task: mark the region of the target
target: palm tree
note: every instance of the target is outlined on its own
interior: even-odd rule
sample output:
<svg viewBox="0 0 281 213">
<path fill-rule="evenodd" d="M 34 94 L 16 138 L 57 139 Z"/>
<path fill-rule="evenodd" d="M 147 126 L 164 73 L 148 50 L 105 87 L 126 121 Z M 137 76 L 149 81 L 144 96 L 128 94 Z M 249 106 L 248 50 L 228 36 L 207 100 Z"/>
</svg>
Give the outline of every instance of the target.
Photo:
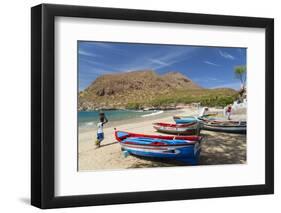
<svg viewBox="0 0 281 213">
<path fill-rule="evenodd" d="M 245 89 L 246 77 L 246 66 L 242 65 L 243 66 L 236 66 L 234 69 L 234 71 L 236 78 L 240 80 L 242 87 L 242 89 Z"/>
</svg>

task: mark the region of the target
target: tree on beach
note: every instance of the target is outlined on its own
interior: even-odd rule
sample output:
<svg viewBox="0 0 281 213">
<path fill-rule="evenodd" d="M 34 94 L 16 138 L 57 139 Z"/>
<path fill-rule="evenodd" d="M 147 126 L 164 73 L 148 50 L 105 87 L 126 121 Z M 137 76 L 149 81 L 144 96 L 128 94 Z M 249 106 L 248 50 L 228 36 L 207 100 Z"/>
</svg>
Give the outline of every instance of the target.
<svg viewBox="0 0 281 213">
<path fill-rule="evenodd" d="M 245 89 L 246 77 L 246 66 L 242 65 L 243 66 L 236 66 L 234 69 L 234 71 L 236 78 L 240 80 L 242 87 L 242 89 Z"/>
</svg>

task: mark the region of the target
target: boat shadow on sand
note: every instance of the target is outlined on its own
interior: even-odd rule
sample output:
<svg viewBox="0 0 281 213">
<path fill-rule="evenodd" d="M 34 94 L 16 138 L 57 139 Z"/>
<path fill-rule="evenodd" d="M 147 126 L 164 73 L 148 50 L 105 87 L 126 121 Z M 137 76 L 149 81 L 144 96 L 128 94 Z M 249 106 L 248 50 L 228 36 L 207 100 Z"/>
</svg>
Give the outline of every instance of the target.
<svg viewBox="0 0 281 213">
<path fill-rule="evenodd" d="M 213 132 L 204 130 L 200 133 L 206 137 L 206 142 L 202 143 L 200 160 L 199 163 L 201 165 L 213 165 L 234 164 L 242 164 L 246 163 L 246 147 L 247 149 L 246 140 L 246 134 L 229 133 L 217 132 Z"/>
<path fill-rule="evenodd" d="M 203 130 L 200 134 L 205 137 L 205 141 L 202 143 L 200 160 L 198 165 L 213 165 L 236 164 L 242 164 L 246 163 L 246 134 L 225 133 L 219 132 L 214 132 Z M 134 163 L 128 168 L 139 168 L 160 167 L 183 166 L 189 166 L 182 162 L 175 160 L 167 159 L 151 158 L 132 155 L 140 160 Z"/>
</svg>

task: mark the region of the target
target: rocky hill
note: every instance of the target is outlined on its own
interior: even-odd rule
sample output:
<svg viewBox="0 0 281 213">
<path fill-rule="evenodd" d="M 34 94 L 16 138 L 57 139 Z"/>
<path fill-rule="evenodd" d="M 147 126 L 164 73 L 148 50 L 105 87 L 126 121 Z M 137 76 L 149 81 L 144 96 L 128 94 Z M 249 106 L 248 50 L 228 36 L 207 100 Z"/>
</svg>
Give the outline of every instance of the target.
<svg viewBox="0 0 281 213">
<path fill-rule="evenodd" d="M 194 94 L 199 94 L 203 95 L 204 91 L 210 93 L 211 90 L 207 90 L 197 85 L 184 75 L 178 72 L 170 72 L 163 75 L 159 75 L 152 70 L 146 70 L 142 71 L 124 72 L 116 74 L 109 74 L 98 77 L 89 87 L 79 93 L 79 101 L 78 106 L 79 110 L 90 110 L 103 108 L 103 109 L 136 108 L 164 108 L 173 106 L 178 103 L 183 103 L 186 101 L 181 101 L 181 97 L 187 99 L 186 95 L 189 94 L 189 96 L 194 98 Z M 229 89 L 225 89 L 223 90 L 212 90 L 216 93 L 230 94 L 233 95 L 236 91 Z"/>
</svg>

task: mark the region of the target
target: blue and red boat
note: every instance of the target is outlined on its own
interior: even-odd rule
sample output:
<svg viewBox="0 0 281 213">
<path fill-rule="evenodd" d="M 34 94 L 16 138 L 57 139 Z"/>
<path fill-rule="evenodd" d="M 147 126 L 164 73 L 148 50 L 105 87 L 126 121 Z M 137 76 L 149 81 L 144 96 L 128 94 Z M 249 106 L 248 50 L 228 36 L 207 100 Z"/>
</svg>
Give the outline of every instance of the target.
<svg viewBox="0 0 281 213">
<path fill-rule="evenodd" d="M 201 142 L 203 138 L 202 136 L 177 136 L 155 135 L 149 135 L 120 131 L 115 131 L 116 140 L 120 143 L 122 150 L 134 155 L 146 157 L 160 158 L 173 159 L 178 160 L 182 162 L 194 165 L 198 164 L 201 148 Z"/>
<path fill-rule="evenodd" d="M 198 122 L 198 121 L 197 117 L 193 116 L 183 116 L 185 117 L 181 116 L 174 116 L 173 118 L 177 125 L 178 124 L 184 124 L 189 123 Z"/>
<path fill-rule="evenodd" d="M 170 134 L 183 135 L 199 135 L 200 131 L 200 126 L 198 121 L 193 122 L 180 124 L 162 123 L 153 123 L 153 128 L 157 130 L 159 132 Z"/>
</svg>

